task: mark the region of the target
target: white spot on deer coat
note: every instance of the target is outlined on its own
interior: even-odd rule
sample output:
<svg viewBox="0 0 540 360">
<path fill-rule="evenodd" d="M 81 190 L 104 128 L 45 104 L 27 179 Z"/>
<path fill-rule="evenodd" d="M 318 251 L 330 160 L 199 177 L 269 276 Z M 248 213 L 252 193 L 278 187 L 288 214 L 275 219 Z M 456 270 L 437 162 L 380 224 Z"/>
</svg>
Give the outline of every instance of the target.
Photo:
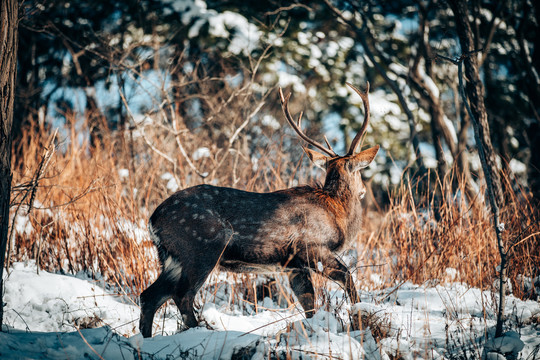
<svg viewBox="0 0 540 360">
<path fill-rule="evenodd" d="M 165 261 L 165 266 L 164 271 L 167 275 L 170 278 L 175 281 L 179 280 L 182 274 L 182 269 L 183 271 L 181 264 L 175 259 L 171 256 L 169 256 Z"/>
</svg>

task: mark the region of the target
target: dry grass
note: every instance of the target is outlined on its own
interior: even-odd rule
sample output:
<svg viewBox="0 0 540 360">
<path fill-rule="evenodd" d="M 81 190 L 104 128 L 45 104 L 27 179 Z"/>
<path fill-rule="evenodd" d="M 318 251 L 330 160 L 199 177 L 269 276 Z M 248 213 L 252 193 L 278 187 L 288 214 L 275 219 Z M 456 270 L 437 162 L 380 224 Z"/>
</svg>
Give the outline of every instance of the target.
<svg viewBox="0 0 540 360">
<path fill-rule="evenodd" d="M 43 127 L 27 129 L 17 147 L 13 161 L 14 166 L 12 205 L 12 217 L 17 212 L 10 252 L 10 261 L 37 260 L 40 269 L 73 273 L 83 271 L 104 279 L 135 298 L 156 275 L 159 268 L 155 251 L 146 230 L 147 219 L 155 207 L 173 192 L 167 186 L 171 179 L 162 179 L 163 173 L 172 173 L 175 169 L 169 162 L 149 149 L 142 137 L 135 136 L 129 131 L 123 132 L 101 131 L 101 144 L 91 149 L 87 141 L 68 141 L 79 138 L 74 120 L 59 132 L 55 150 L 36 184 L 36 169 L 40 168 L 50 135 L 49 129 Z M 191 155 L 199 147 L 207 145 L 213 156 L 194 161 L 194 165 L 210 175 L 204 179 L 193 172 L 181 156 L 177 153 L 176 182 L 181 187 L 193 186 L 204 182 L 224 186 L 233 186 L 255 191 L 266 191 L 291 186 L 292 173 L 297 171 L 298 164 L 292 162 L 287 154 L 280 150 L 280 144 L 262 150 L 272 155 L 261 159 L 257 167 L 253 166 L 250 156 L 237 149 L 224 156 L 223 151 L 212 145 L 211 138 L 202 143 L 191 134 L 182 134 L 184 145 Z M 175 143 L 167 128 L 145 135 L 157 144 Z"/>
<path fill-rule="evenodd" d="M 390 204 L 386 212 L 368 213 L 365 228 L 367 241 L 360 240 L 363 255 L 359 256 L 363 265 L 381 264 L 384 266 L 366 267 L 364 281 L 373 273 L 381 274 L 385 280 L 384 286 L 406 281 L 410 281 L 417 284 L 451 281 L 458 281 L 483 289 L 491 289 L 496 279 L 499 256 L 490 211 L 484 207 L 484 200 L 479 198 L 472 204 L 464 200 L 460 195 L 465 193 L 462 183 L 453 170 L 443 178 L 431 174 L 440 191 L 432 190 L 424 193 L 409 183 L 403 182 L 390 197 Z M 522 188 L 512 189 L 516 185 L 510 181 L 508 177 L 504 177 L 506 202 L 501 208 L 501 220 L 505 225 L 504 238 L 510 257 L 510 277 L 516 297 L 536 297 L 531 293 L 526 293 L 518 274 L 533 278 L 540 276 L 540 210 L 533 205 Z"/>
<path fill-rule="evenodd" d="M 203 182 L 257 191 L 270 191 L 312 181 L 312 169 L 292 160 L 280 143 L 250 152 L 245 143 L 225 150 L 218 148 L 211 136 L 200 138 L 187 131 L 173 137 L 166 129 L 149 131 L 146 136 L 155 144 L 172 144 L 161 149 L 174 158 L 174 163 L 158 155 L 135 130 L 101 132 L 101 144 L 91 149 L 87 141 L 68 141 L 78 139 L 76 121 L 72 119 L 59 133 L 56 150 L 41 175 L 35 194 L 31 194 L 32 182 L 39 167 L 50 136 L 49 128 L 41 127 L 26 130 L 23 139 L 18 143 L 14 165 L 14 187 L 12 214 L 18 213 L 10 254 L 10 261 L 37 260 L 40 269 L 73 273 L 84 271 L 105 280 L 133 299 L 157 276 L 158 266 L 154 249 L 146 232 L 146 222 L 153 209 L 171 193 L 161 176 L 166 172 L 174 172 L 180 187 L 192 186 Z M 443 190 L 435 193 L 423 193 L 406 181 L 390 195 L 390 204 L 383 210 L 369 210 L 366 215 L 365 226 L 358 242 L 358 280 L 366 287 L 384 286 L 405 281 L 420 283 L 446 281 L 460 281 L 485 289 L 491 288 L 496 276 L 498 254 L 489 215 L 480 200 L 472 206 L 461 199 L 461 181 L 452 173 L 433 183 Z M 506 203 L 502 209 L 502 220 L 506 226 L 505 236 L 508 244 L 513 244 L 510 273 L 515 295 L 523 297 L 531 296 L 518 280 L 518 274 L 533 278 L 540 275 L 539 212 L 530 202 L 523 190 L 511 188 L 516 185 L 505 177 Z M 209 147 L 211 157 L 192 161 L 198 170 L 210 174 L 205 178 L 198 176 L 173 146 L 177 137 L 181 137 L 182 145 L 190 155 L 201 146 Z M 234 287 L 235 291 L 243 292 L 242 299 L 256 303 L 257 292 L 266 291 L 288 299 L 281 288 L 258 289 L 247 277 L 240 287 Z M 384 280 L 378 286 L 370 281 L 372 273 Z M 436 205 L 440 216 L 438 222 L 433 218 Z M 258 166 L 254 167 L 252 161 L 255 156 L 259 158 Z M 25 220 L 28 225 L 26 230 L 20 229 Z M 455 277 L 446 269 L 456 269 Z M 122 169 L 129 169 L 128 176 Z"/>
</svg>

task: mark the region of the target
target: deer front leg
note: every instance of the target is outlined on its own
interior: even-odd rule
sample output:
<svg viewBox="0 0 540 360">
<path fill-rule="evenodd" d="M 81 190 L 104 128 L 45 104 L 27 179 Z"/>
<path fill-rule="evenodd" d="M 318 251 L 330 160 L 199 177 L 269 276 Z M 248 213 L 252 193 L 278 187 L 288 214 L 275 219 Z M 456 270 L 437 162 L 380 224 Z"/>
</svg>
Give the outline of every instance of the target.
<svg viewBox="0 0 540 360">
<path fill-rule="evenodd" d="M 342 264 L 339 260 L 334 257 L 333 261 L 328 262 L 331 264 L 323 264 L 323 274 L 331 279 L 339 282 L 345 289 L 350 299 L 352 304 L 360 303 L 360 298 L 356 289 L 352 275 L 345 265 Z"/>
<path fill-rule="evenodd" d="M 352 275 L 345 265 L 328 249 L 323 249 L 317 248 L 315 249 L 311 249 L 308 263 L 310 268 L 339 283 L 342 285 L 347 293 L 352 304 L 360 303 L 360 298 L 357 292 Z"/>
<path fill-rule="evenodd" d="M 296 269 L 289 273 L 288 276 L 291 287 L 298 299 L 305 312 L 305 316 L 308 318 L 312 318 L 314 311 L 314 307 L 315 301 L 314 290 L 311 277 L 310 270 L 306 268 L 302 269 Z"/>
</svg>

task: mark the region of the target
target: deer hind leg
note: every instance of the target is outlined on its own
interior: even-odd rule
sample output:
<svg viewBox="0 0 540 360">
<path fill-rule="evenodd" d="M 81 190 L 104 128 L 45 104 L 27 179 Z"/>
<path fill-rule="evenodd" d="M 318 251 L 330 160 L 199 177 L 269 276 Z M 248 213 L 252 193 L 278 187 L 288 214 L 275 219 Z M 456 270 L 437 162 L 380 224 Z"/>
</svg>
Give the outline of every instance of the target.
<svg viewBox="0 0 540 360">
<path fill-rule="evenodd" d="M 141 293 L 140 298 L 140 302 L 141 312 L 139 326 L 140 331 L 143 337 L 152 337 L 152 328 L 154 315 L 158 308 L 160 307 L 172 296 L 171 289 L 174 285 L 174 283 L 168 275 L 167 273 L 162 273 L 154 283 Z"/>
<path fill-rule="evenodd" d="M 220 252 L 214 252 L 208 252 L 212 254 L 212 256 L 206 253 L 206 260 L 198 262 L 193 261 L 187 264 L 181 276 L 177 281 L 174 288 L 173 300 L 180 311 L 185 325 L 188 328 L 199 326 L 196 314 L 194 310 L 194 301 L 197 294 L 202 285 L 203 285 L 215 266 Z M 203 254 L 200 254 L 201 256 L 195 258 L 201 258 Z"/>
<path fill-rule="evenodd" d="M 175 294 L 173 295 L 173 299 L 176 305 L 180 311 L 185 327 L 189 328 L 198 326 L 198 321 L 194 309 L 194 303 L 195 297 L 200 287 L 201 286 L 193 286 L 186 276 L 182 276 L 176 285 L 175 290 Z"/>
<path fill-rule="evenodd" d="M 314 290 L 312 282 L 311 275 L 309 269 L 302 269 L 298 270 L 293 270 L 288 276 L 291 287 L 298 299 L 305 312 L 305 316 L 309 318 L 313 316 L 315 304 Z"/>
</svg>

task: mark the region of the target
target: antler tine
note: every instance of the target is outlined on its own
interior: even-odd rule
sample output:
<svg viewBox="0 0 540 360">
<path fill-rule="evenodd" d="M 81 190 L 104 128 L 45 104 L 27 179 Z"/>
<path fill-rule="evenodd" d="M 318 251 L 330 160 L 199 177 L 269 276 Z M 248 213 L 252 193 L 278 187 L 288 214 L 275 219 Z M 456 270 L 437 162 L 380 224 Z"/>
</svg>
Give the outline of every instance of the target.
<svg viewBox="0 0 540 360">
<path fill-rule="evenodd" d="M 325 142 L 330 150 L 335 153 L 335 152 L 332 147 L 325 134 L 324 137 Z"/>
<path fill-rule="evenodd" d="M 288 103 L 291 95 L 290 93 L 285 97 L 283 94 L 282 90 L 280 87 L 279 92 L 282 109 L 286 118 L 288 122 L 298 135 L 302 139 L 316 148 L 333 157 L 338 156 L 331 147 L 327 148 L 323 145 L 305 135 L 300 126 L 302 114 L 299 118 L 298 123 L 295 122 L 292 116 L 289 111 L 288 107 Z"/>
<path fill-rule="evenodd" d="M 364 107 L 364 120 L 361 128 L 352 141 L 349 149 L 347 154 L 348 156 L 353 155 L 362 137 L 366 131 L 370 118 L 370 110 L 368 94 L 369 93 L 370 85 L 368 81 L 367 83 L 366 90 L 367 91 L 363 92 L 351 84 L 347 82 L 345 83 L 360 96 L 362 100 Z"/>
</svg>

